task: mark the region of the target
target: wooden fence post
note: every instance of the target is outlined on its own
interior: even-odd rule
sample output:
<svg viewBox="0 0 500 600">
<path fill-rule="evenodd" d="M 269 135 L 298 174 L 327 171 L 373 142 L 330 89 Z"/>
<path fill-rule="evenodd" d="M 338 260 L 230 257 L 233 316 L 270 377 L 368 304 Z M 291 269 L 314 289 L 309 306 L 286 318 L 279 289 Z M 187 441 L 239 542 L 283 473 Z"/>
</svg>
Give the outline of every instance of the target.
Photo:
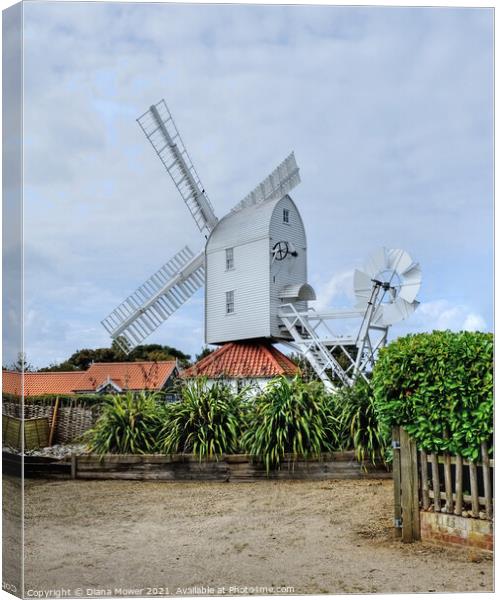
<svg viewBox="0 0 500 600">
<path fill-rule="evenodd" d="M 57 422 L 58 411 L 59 405 L 59 400 L 60 402 L 59 396 L 57 396 L 55 402 L 53 410 L 52 418 L 49 435 L 48 446 L 52 446 L 54 438 Z"/>
<path fill-rule="evenodd" d="M 457 455 L 456 458 L 456 464 L 455 487 L 455 491 L 456 497 L 454 514 L 460 516 L 462 515 L 463 503 L 463 460 L 461 456 Z"/>
<path fill-rule="evenodd" d="M 71 479 L 76 479 L 77 475 L 77 457 L 75 453 L 71 454 Z"/>
<path fill-rule="evenodd" d="M 440 512 L 441 510 L 440 482 L 439 473 L 438 459 L 436 453 L 432 451 L 431 455 L 432 477 L 432 486 L 434 502 L 434 512 Z"/>
<path fill-rule="evenodd" d="M 478 489 L 477 466 L 475 462 L 469 461 L 469 472 L 471 491 L 471 495 L 472 515 L 475 519 L 479 517 L 479 496 Z"/>
<path fill-rule="evenodd" d="M 444 453 L 444 469 L 445 491 L 446 501 L 445 508 L 445 512 L 451 514 L 453 513 L 453 497 L 452 480 L 451 461 L 451 457 L 448 453 Z"/>
<path fill-rule="evenodd" d="M 401 525 L 401 520 L 402 516 L 401 509 L 401 479 L 400 450 L 399 446 L 400 440 L 400 427 L 393 427 L 392 430 L 393 452 L 393 472 L 394 494 L 394 538 L 400 538 L 402 534 Z"/>
<path fill-rule="evenodd" d="M 416 442 L 410 438 L 404 429 L 400 427 L 400 452 L 401 474 L 401 501 L 402 523 L 402 542 L 412 542 L 420 539 L 420 523 L 419 500 L 418 471 L 418 458 Z"/>
<path fill-rule="evenodd" d="M 430 505 L 429 487 L 428 476 L 428 463 L 426 451 L 422 450 L 420 451 L 421 471 L 422 497 L 422 505 L 424 510 L 428 510 Z"/>
<path fill-rule="evenodd" d="M 484 441 L 481 445 L 481 455 L 482 463 L 483 479 L 484 491 L 486 514 L 486 518 L 490 521 L 493 517 L 493 512 L 492 489 L 490 478 L 490 465 L 487 445 Z"/>
</svg>

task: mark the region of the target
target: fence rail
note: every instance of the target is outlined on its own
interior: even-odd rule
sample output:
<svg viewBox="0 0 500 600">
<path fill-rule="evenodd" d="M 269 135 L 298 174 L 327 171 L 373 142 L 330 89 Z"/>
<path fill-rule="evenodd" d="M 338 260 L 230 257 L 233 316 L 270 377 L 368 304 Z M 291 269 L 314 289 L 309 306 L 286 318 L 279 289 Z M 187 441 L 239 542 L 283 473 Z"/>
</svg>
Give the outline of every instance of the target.
<svg viewBox="0 0 500 600">
<path fill-rule="evenodd" d="M 493 485 L 492 487 L 494 461 L 489 459 L 487 446 L 483 443 L 481 447 L 481 462 L 477 463 L 464 459 L 460 456 L 454 456 L 446 454 L 427 453 L 421 449 L 420 455 L 421 502 L 423 510 L 429 510 L 432 505 L 434 512 L 440 512 L 467 517 L 480 518 L 491 520 L 493 516 Z"/>
<path fill-rule="evenodd" d="M 448 454 L 428 453 L 423 450 L 418 450 L 415 441 L 411 439 L 403 428 L 395 427 L 393 431 L 393 442 L 394 456 L 393 465 L 395 536 L 409 542 L 420 538 L 420 509 L 465 517 L 492 521 L 493 517 L 493 477 L 494 461 L 490 459 L 487 444 L 481 444 L 481 460 L 477 462 L 467 460 L 462 457 Z"/>
</svg>

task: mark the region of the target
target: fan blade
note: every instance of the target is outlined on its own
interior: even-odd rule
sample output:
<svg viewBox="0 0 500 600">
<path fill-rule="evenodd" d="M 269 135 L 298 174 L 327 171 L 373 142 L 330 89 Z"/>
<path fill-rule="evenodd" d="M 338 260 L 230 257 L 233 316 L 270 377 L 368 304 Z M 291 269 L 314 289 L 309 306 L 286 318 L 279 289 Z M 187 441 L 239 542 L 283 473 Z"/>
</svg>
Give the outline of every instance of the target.
<svg viewBox="0 0 500 600">
<path fill-rule="evenodd" d="M 386 270 L 388 267 L 388 261 L 386 253 L 386 249 L 382 247 L 372 254 L 368 260 L 365 266 L 365 271 L 371 278 L 375 278 L 380 272 Z"/>
<path fill-rule="evenodd" d="M 156 152 L 180 193 L 184 201 L 188 207 L 200 231 L 207 237 L 218 221 L 211 204 L 185 147 L 169 110 L 163 99 L 157 105 L 152 105 L 149 110 L 137 119 L 140 126 Z"/>
<path fill-rule="evenodd" d="M 300 183 L 299 169 L 296 163 L 293 151 L 279 166 L 250 193 L 232 209 L 233 213 L 249 206 L 257 205 L 270 200 L 281 198 L 285 195 Z"/>
<path fill-rule="evenodd" d="M 204 284 L 205 269 L 203 252 L 195 256 L 189 248 L 185 247 L 171 259 L 104 319 L 102 323 L 112 338 L 116 340 L 122 349 L 127 353 L 144 340 L 164 322 Z"/>
<path fill-rule="evenodd" d="M 420 266 L 417 264 L 405 272 L 402 278 L 402 284 L 398 296 L 404 300 L 410 303 L 414 301 L 419 291 L 421 285 L 422 275 Z"/>
<path fill-rule="evenodd" d="M 410 303 L 398 297 L 395 301 L 381 306 L 382 311 L 382 315 L 380 319 L 381 325 L 388 326 L 407 318 L 414 312 L 419 304 L 418 300 Z"/>
<path fill-rule="evenodd" d="M 388 262 L 387 269 L 401 274 L 410 267 L 413 263 L 412 259 L 409 254 L 405 251 L 401 249 L 387 249 L 386 252 Z"/>
<path fill-rule="evenodd" d="M 358 269 L 355 269 L 353 279 L 353 283 L 354 293 L 357 301 L 356 306 L 364 306 L 368 301 L 371 295 L 373 287 L 373 283 L 371 277 L 366 273 Z"/>
</svg>

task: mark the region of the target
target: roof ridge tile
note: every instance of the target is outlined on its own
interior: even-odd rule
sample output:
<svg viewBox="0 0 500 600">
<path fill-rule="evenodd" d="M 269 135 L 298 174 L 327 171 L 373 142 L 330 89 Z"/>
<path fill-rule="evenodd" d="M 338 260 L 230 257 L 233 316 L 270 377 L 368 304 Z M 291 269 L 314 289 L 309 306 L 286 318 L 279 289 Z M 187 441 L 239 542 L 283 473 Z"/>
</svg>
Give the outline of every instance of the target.
<svg viewBox="0 0 500 600">
<path fill-rule="evenodd" d="M 231 377 L 262 377 L 266 378 L 281 375 L 292 375 L 301 371 L 292 361 L 276 348 L 268 340 L 248 340 L 244 341 L 229 342 L 182 372 L 182 377 L 187 378 L 199 376 L 205 376 L 212 378 L 224 376 Z"/>
</svg>

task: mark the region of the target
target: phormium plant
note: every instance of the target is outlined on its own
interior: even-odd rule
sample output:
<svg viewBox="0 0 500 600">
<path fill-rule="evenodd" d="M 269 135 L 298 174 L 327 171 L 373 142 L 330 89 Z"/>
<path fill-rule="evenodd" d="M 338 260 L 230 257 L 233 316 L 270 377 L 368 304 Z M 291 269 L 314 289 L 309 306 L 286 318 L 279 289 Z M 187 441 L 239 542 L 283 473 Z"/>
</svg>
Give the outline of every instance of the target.
<svg viewBox="0 0 500 600">
<path fill-rule="evenodd" d="M 197 455 L 200 459 L 219 456 L 226 453 L 234 453 L 238 451 L 241 434 L 241 425 L 243 421 L 244 406 L 242 400 L 242 394 L 234 394 L 228 385 L 221 381 L 209 384 L 206 379 L 200 378 L 185 383 L 181 388 L 181 401 L 169 404 L 166 410 L 166 417 L 159 434 L 158 444 L 160 451 L 167 454 L 174 453 L 192 453 Z"/>
<path fill-rule="evenodd" d="M 244 450 L 263 461 L 267 471 L 274 467 L 279 467 L 288 452 L 295 457 L 306 457 L 318 455 L 322 452 L 331 451 L 337 447 L 337 422 L 330 410 L 330 404 L 322 383 L 314 382 L 305 383 L 297 377 L 290 381 L 283 377 L 272 380 L 253 401 L 248 427 L 243 437 Z"/>
<path fill-rule="evenodd" d="M 341 388 L 336 394 L 332 395 L 332 412 L 338 416 L 340 433 L 340 443 L 343 448 L 355 450 L 358 461 L 362 463 L 368 460 L 374 464 L 381 460 L 385 460 L 388 447 L 390 446 L 390 438 L 389 429 L 379 422 L 376 410 L 373 392 L 371 385 L 360 377 L 353 386 Z"/>
<path fill-rule="evenodd" d="M 128 392 L 122 395 L 112 395 L 105 397 L 102 412 L 94 427 L 86 432 L 84 437 L 90 450 L 102 455 L 108 453 L 132 453 L 143 454 L 155 452 L 157 444 L 158 434 L 163 420 L 164 408 L 159 403 L 157 394 L 149 392 L 134 393 Z"/>
</svg>

